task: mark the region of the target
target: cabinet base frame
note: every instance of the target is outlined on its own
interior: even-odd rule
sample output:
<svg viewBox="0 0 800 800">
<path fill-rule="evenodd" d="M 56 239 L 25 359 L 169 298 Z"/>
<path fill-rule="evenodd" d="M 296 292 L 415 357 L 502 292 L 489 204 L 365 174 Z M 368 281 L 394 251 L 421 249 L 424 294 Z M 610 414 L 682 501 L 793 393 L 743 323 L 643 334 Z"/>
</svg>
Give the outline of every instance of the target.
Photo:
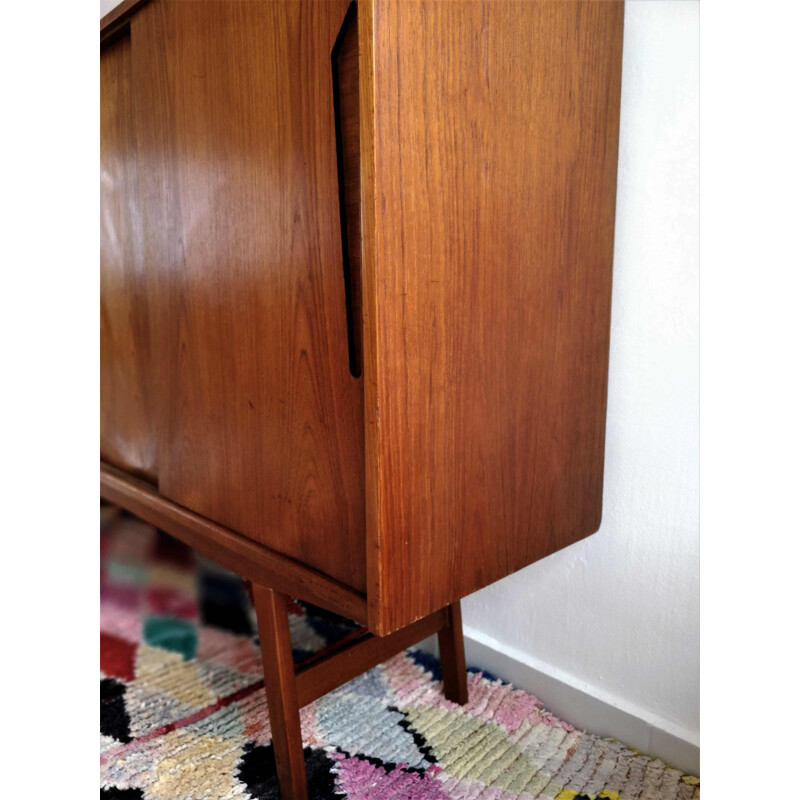
<svg viewBox="0 0 800 800">
<path fill-rule="evenodd" d="M 288 596 L 268 587 L 252 584 L 251 596 L 256 609 L 278 782 L 282 800 L 306 800 L 307 788 L 299 712 L 301 708 L 426 637 L 438 633 L 441 652 L 444 694 L 451 701 L 461 704 L 468 702 L 468 695 L 459 602 L 438 611 L 388 636 L 380 637 L 367 633 L 333 654 L 295 673 L 293 666 L 287 614 Z"/>
<path fill-rule="evenodd" d="M 425 638 L 437 633 L 441 656 L 444 694 L 448 700 L 461 704 L 468 702 L 468 696 L 460 605 L 458 601 L 383 637 L 367 632 L 320 661 L 295 672 L 288 626 L 287 603 L 290 596 L 298 596 L 362 624 L 366 624 L 366 598 L 353 590 L 163 498 L 155 488 L 109 465 L 101 463 L 101 498 L 116 504 L 176 537 L 244 578 L 249 585 L 251 597 L 256 611 L 279 787 L 282 800 L 306 800 L 307 789 L 299 709 Z"/>
<path fill-rule="evenodd" d="M 367 605 L 365 595 L 315 570 L 169 500 L 160 494 L 156 487 L 117 468 L 101 461 L 100 468 L 100 497 L 118 505 L 180 540 L 228 569 L 244 578 L 330 610 L 363 625 L 367 625 Z"/>
</svg>

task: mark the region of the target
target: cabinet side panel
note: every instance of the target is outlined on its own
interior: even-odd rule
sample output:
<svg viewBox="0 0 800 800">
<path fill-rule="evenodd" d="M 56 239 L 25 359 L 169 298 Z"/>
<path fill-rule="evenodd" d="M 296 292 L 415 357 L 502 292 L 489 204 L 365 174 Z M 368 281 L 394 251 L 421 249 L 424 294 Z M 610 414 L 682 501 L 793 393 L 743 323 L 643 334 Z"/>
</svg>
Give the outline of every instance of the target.
<svg viewBox="0 0 800 800">
<path fill-rule="evenodd" d="M 371 598 L 371 627 L 385 634 L 592 533 L 600 527 L 601 511 L 619 109 L 623 5 L 617 2 L 421 2 L 374 0 L 375 263 L 379 493 L 378 567 L 379 593 Z"/>
<path fill-rule="evenodd" d="M 134 72 L 140 108 L 140 161 L 148 175 L 148 221 L 150 257 L 157 270 L 158 297 L 153 299 L 163 332 L 159 355 L 161 397 L 158 473 L 160 493 L 171 500 L 363 592 L 365 585 L 363 403 L 361 382 L 350 375 L 339 211 L 331 54 L 348 2 L 303 3 L 151 0 L 132 22 Z"/>
<path fill-rule="evenodd" d="M 147 276 L 140 208 L 130 37 L 123 35 L 103 50 L 100 61 L 101 114 L 100 183 L 101 208 L 100 273 L 100 313 L 101 457 L 107 462 L 154 481 L 157 471 L 157 438 L 154 424 L 148 306 L 146 300 Z"/>
</svg>

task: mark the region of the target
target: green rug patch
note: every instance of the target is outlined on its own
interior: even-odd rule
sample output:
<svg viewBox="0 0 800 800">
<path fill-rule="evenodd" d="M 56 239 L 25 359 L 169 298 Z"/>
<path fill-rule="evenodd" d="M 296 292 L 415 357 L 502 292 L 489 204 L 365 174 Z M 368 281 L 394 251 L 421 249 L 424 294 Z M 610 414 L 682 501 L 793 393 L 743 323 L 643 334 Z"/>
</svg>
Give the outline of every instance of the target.
<svg viewBox="0 0 800 800">
<path fill-rule="evenodd" d="M 184 660 L 190 660 L 196 655 L 198 642 L 196 629 L 191 623 L 175 618 L 162 616 L 148 617 L 144 623 L 144 640 L 148 645 L 177 653 L 183 656 Z"/>
</svg>

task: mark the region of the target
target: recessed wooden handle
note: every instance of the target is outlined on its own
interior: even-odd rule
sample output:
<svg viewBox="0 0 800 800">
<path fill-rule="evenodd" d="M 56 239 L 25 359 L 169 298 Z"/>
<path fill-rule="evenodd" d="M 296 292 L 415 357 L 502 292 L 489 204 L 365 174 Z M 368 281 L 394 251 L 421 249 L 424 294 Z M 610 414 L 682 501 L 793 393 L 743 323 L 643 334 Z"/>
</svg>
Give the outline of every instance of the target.
<svg viewBox="0 0 800 800">
<path fill-rule="evenodd" d="M 341 236 L 345 290 L 350 371 L 355 378 L 360 377 L 362 370 L 362 338 L 361 219 L 358 39 L 357 7 L 354 1 L 348 8 L 331 54 L 338 177 Z"/>
</svg>

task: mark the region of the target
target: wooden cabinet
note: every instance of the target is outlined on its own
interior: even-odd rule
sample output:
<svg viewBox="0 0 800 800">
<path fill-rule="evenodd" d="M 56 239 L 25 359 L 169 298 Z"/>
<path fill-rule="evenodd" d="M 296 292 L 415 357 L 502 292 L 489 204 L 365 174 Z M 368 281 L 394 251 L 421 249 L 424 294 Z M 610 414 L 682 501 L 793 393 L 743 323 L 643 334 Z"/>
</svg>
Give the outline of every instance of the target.
<svg viewBox="0 0 800 800">
<path fill-rule="evenodd" d="M 601 515 L 623 11 L 621 2 L 379 0 L 299 2 L 295 0 L 152 0 L 118 7 L 101 31 L 101 492 L 264 586 L 295 595 L 364 621 L 375 634 L 387 635 L 597 530 Z"/>
</svg>

